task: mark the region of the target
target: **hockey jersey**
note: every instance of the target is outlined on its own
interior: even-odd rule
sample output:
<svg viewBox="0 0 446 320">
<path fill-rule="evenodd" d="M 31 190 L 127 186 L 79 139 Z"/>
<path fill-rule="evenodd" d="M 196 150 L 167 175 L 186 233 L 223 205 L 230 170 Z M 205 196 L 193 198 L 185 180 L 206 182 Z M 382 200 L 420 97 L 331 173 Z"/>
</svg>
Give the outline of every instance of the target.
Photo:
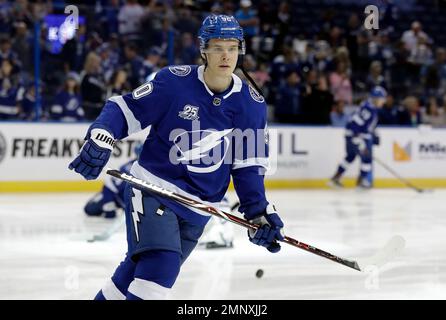
<svg viewBox="0 0 446 320">
<path fill-rule="evenodd" d="M 194 66 L 185 65 L 166 67 L 159 71 L 153 80 L 140 86 L 127 95 L 110 97 L 103 110 L 90 129 L 100 127 L 112 133 L 115 139 L 122 139 L 151 125 L 151 130 L 145 142 L 138 161 L 133 165 L 131 172 L 134 176 L 167 189 L 217 207 L 227 191 L 231 175 L 241 203 L 240 211 L 251 216 L 256 213 L 261 213 L 267 206 L 263 181 L 265 170 L 268 166 L 268 152 L 266 122 L 266 105 L 263 97 L 233 73 L 232 84 L 224 93 L 214 93 L 208 88 L 204 80 L 204 66 Z M 171 208 L 182 217 L 196 223 L 206 223 L 209 215 L 198 210 L 184 206 L 164 198 L 157 197 L 160 202 Z"/>
<path fill-rule="evenodd" d="M 76 121 L 83 120 L 84 116 L 84 112 L 81 106 L 80 98 L 77 94 L 72 94 L 66 91 L 60 91 L 56 96 L 53 104 L 50 109 L 50 115 L 53 120 L 72 121 Z"/>
<path fill-rule="evenodd" d="M 366 100 L 366 101 L 362 103 L 357 111 L 353 113 L 352 117 L 351 117 L 346 126 L 346 136 L 353 136 L 368 140 L 372 140 L 378 121 L 378 115 L 377 108 L 372 104 L 370 100 Z"/>
</svg>

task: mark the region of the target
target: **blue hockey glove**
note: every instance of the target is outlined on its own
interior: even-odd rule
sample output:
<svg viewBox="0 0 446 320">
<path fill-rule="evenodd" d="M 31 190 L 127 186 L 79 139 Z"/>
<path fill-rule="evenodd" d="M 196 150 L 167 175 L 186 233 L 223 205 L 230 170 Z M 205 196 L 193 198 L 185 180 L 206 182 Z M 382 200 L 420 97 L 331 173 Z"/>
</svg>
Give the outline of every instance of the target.
<svg viewBox="0 0 446 320">
<path fill-rule="evenodd" d="M 266 247 L 270 252 L 275 253 L 280 251 L 281 247 L 277 240 L 283 240 L 284 236 L 282 233 L 282 229 L 284 225 L 282 221 L 278 215 L 273 205 L 268 205 L 265 211 L 261 214 L 253 217 L 249 217 L 245 216 L 250 222 L 257 224 L 261 226 L 258 230 L 248 229 L 248 236 L 250 241 L 255 244 Z"/>
<path fill-rule="evenodd" d="M 87 180 L 92 180 L 97 178 L 108 161 L 111 155 L 115 141 L 112 135 L 106 130 L 98 128 L 95 128 L 91 130 L 90 138 L 85 142 L 76 158 L 69 164 L 69 168 L 80 174 Z"/>
</svg>

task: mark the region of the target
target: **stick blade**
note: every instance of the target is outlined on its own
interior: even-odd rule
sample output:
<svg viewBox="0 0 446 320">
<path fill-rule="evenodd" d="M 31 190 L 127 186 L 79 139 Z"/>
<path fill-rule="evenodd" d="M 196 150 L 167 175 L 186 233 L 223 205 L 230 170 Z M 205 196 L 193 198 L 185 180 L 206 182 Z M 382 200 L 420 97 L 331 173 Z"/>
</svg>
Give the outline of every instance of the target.
<svg viewBox="0 0 446 320">
<path fill-rule="evenodd" d="M 405 245 L 405 239 L 399 235 L 395 235 L 388 241 L 386 245 L 372 256 L 367 258 L 359 259 L 358 260 L 359 267 L 362 272 L 371 267 L 374 268 L 379 268 L 381 267 L 393 259 L 404 249 Z"/>
</svg>

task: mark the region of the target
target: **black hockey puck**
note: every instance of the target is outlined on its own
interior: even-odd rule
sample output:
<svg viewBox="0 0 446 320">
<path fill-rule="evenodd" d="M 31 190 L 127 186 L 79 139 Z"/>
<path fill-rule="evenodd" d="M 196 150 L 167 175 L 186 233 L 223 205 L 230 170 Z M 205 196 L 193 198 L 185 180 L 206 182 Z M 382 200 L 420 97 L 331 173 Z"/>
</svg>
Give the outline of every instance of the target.
<svg viewBox="0 0 446 320">
<path fill-rule="evenodd" d="M 258 269 L 256 273 L 256 277 L 259 278 L 261 278 L 263 276 L 264 272 L 262 269 Z"/>
</svg>

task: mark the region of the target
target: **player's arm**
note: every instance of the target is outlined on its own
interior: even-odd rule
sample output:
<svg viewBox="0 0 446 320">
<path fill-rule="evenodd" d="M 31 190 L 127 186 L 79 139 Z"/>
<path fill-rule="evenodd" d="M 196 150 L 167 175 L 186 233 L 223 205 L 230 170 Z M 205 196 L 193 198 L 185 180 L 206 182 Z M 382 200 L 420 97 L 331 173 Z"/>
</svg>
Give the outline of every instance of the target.
<svg viewBox="0 0 446 320">
<path fill-rule="evenodd" d="M 163 70 L 156 76 L 154 80 L 143 85 L 137 88 L 131 93 L 121 96 L 114 96 L 107 100 L 103 109 L 98 117 L 89 128 L 85 137 L 86 141 L 82 147 L 77 157 L 70 163 L 69 168 L 79 173 L 87 180 L 96 179 L 99 175 L 111 156 L 115 142 L 132 134 L 140 131 L 151 125 L 159 122 L 167 110 L 165 106 L 170 104 L 168 100 L 171 95 L 167 94 L 167 71 Z"/>
<path fill-rule="evenodd" d="M 234 160 L 231 172 L 235 189 L 240 201 L 240 206 L 239 211 L 243 213 L 245 218 L 262 226 L 257 230 L 249 230 L 248 235 L 251 242 L 265 247 L 271 252 L 276 252 L 280 250 L 280 246 L 277 240 L 283 240 L 282 230 L 283 223 L 276 211 L 275 207 L 266 200 L 264 182 L 264 176 L 268 165 L 268 151 L 266 125 L 266 112 L 256 112 L 252 109 L 254 115 L 249 116 L 249 125 L 239 127 L 251 130 L 245 135 L 247 139 L 239 139 L 234 148 Z M 262 109 L 267 107 L 262 105 Z M 256 114 L 261 116 L 253 116 Z"/>
<path fill-rule="evenodd" d="M 372 111 L 365 107 L 362 107 L 352 116 L 350 128 L 353 135 L 352 142 L 357 145 L 358 149 L 362 152 L 365 151 L 367 145 L 367 141 L 372 139 L 372 134 L 367 130 L 373 120 L 373 115 Z"/>
</svg>

